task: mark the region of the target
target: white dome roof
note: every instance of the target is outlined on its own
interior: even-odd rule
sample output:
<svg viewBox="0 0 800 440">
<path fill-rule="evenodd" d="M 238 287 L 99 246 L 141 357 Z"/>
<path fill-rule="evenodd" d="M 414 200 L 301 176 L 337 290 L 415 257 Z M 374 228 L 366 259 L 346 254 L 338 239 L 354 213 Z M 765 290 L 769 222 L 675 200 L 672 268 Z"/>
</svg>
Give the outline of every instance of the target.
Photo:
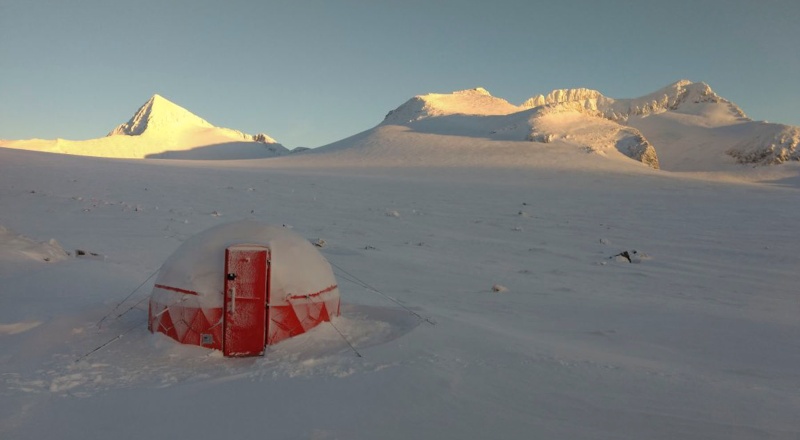
<svg viewBox="0 0 800 440">
<path fill-rule="evenodd" d="M 309 295 L 331 289 L 336 283 L 330 264 L 308 240 L 286 228 L 249 220 L 223 224 L 204 231 L 186 240 L 162 266 L 155 284 L 193 293 L 191 300 L 196 306 L 204 308 L 222 307 L 223 299 L 225 251 L 231 245 L 249 244 L 269 247 L 271 251 L 271 302 L 275 304 L 283 302 L 288 296 Z M 173 290 L 154 289 L 152 301 L 165 305 L 187 299 L 184 294 Z"/>
</svg>

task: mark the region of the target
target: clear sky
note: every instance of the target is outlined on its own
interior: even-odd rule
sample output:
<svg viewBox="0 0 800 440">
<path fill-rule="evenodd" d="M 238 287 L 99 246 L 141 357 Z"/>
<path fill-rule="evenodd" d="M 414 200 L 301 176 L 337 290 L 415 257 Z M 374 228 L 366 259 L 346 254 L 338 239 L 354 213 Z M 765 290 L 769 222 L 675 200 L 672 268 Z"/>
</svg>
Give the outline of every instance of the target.
<svg viewBox="0 0 800 440">
<path fill-rule="evenodd" d="M 344 0 L 245 1 L 167 0 L 0 0 L 0 139 L 47 138 L 88 139 L 102 136 L 128 119 L 155 92 L 214 124 L 251 133 L 264 132 L 290 148 L 320 146 L 374 127 L 390 111 L 417 94 L 442 93 L 480 86 L 515 104 L 557 88 L 588 87 L 614 98 L 630 98 L 647 94 L 680 79 L 706 82 L 719 94 L 739 105 L 751 118 L 800 126 L 800 0 L 607 0 L 485 0 Z"/>
</svg>

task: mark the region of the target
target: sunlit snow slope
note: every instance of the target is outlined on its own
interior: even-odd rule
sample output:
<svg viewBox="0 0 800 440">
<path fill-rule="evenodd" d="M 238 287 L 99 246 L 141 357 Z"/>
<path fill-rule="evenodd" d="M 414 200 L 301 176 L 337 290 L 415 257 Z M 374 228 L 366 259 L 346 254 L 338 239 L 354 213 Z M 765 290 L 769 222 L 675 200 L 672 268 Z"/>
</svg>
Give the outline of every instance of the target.
<svg viewBox="0 0 800 440">
<path fill-rule="evenodd" d="M 388 113 L 381 123 L 369 130 L 305 153 L 315 157 L 280 159 L 281 163 L 325 162 L 331 166 L 356 164 L 390 166 L 414 164 L 431 166 L 498 165 L 529 166 L 543 161 L 576 162 L 576 155 L 635 166 L 672 171 L 710 172 L 741 169 L 743 165 L 773 165 L 800 160 L 800 127 L 750 120 L 737 105 L 718 95 L 706 83 L 681 80 L 641 97 L 629 99 L 610 98 L 595 90 L 583 88 L 554 90 L 546 95 L 536 95 L 517 105 L 492 95 L 484 88 L 418 95 Z M 0 141 L 0 146 L 13 148 L 82 155 L 128 158 L 247 159 L 282 156 L 289 151 L 266 135 L 248 135 L 235 130 L 216 127 L 156 94 L 128 122 L 117 127 L 105 138 L 84 141 L 46 140 Z"/>
<path fill-rule="evenodd" d="M 362 145 L 394 138 L 393 147 L 416 152 L 394 167 L 331 167 L 324 154 L 244 161 L 110 160 L 0 148 L 0 439 L 27 440 L 215 440 L 235 438 L 386 440 L 560 439 L 577 440 L 767 440 L 800 438 L 800 328 L 798 304 L 800 162 L 741 169 L 762 174 L 764 183 L 704 180 L 696 175 L 658 171 L 624 157 L 613 160 L 560 143 L 506 142 L 420 133 L 399 125 L 385 125 L 358 140 Z M 303 334 L 269 347 L 263 357 L 236 359 L 147 331 L 148 303 L 159 268 L 179 247 L 209 228 L 238 219 L 253 219 L 288 228 L 314 242 L 333 267 L 342 300 L 341 315 Z M 415 166 L 446 160 L 440 149 L 463 163 L 448 167 Z M 524 167 L 493 166 L 513 163 L 524 145 L 542 153 L 524 153 Z M 76 248 L 94 252 L 104 258 L 79 258 Z M 387 155 L 386 143 L 371 151 Z"/>
<path fill-rule="evenodd" d="M 0 146 L 12 148 L 76 155 L 121 158 L 165 158 L 188 159 L 247 159 L 269 157 L 284 154 L 289 151 L 266 134 L 250 135 L 232 129 L 216 127 L 185 109 L 158 95 L 154 95 L 145 103 L 127 123 L 119 125 L 106 136 L 102 138 L 79 141 L 61 139 L 49 140 L 36 139 L 13 141 L 0 141 Z"/>
<path fill-rule="evenodd" d="M 556 160 L 573 160 L 576 152 L 624 162 L 633 160 L 652 168 L 674 171 L 716 171 L 740 168 L 742 164 L 776 164 L 800 159 L 800 128 L 750 120 L 738 106 L 714 93 L 707 84 L 682 80 L 647 95 L 633 99 L 613 99 L 591 89 L 566 89 L 532 97 L 519 106 L 492 96 L 483 88 L 441 94 L 435 93 L 416 96 L 388 114 L 382 123 L 372 129 L 319 149 L 311 154 L 324 154 L 331 163 L 358 161 L 375 164 L 418 163 L 432 165 L 475 165 L 484 163 L 489 152 L 493 161 L 524 166 L 535 156 L 549 155 Z"/>
</svg>

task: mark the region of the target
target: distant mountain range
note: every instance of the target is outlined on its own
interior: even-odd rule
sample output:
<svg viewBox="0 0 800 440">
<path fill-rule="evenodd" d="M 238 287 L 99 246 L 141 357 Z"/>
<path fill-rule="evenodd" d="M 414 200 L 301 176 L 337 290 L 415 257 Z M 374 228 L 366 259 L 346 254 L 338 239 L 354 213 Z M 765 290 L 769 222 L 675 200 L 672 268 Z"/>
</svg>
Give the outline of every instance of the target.
<svg viewBox="0 0 800 440">
<path fill-rule="evenodd" d="M 106 137 L 80 141 L 74 141 L 61 139 L 47 140 L 0 141 L 0 146 L 65 154 L 118 158 L 162 158 L 185 159 L 246 159 L 271 157 L 288 153 L 287 149 L 266 134 L 250 135 L 233 129 L 216 127 L 185 109 L 156 94 L 140 107 L 129 121 L 114 128 Z"/>
<path fill-rule="evenodd" d="M 473 154 L 489 154 L 488 146 L 495 145 L 512 155 L 515 148 L 528 155 L 536 145 L 547 144 L 554 155 L 560 149 L 575 149 L 608 157 L 619 157 L 640 162 L 652 168 L 680 171 L 701 171 L 739 164 L 769 165 L 800 160 L 800 127 L 750 120 L 737 105 L 717 95 L 707 84 L 682 80 L 649 94 L 635 99 L 613 99 L 591 89 L 563 89 L 531 97 L 518 106 L 478 88 L 443 94 L 434 93 L 415 96 L 388 114 L 378 126 L 340 141 L 308 151 L 303 154 L 335 154 L 357 160 L 391 158 L 394 163 L 406 161 L 424 164 L 427 154 L 436 155 L 440 161 L 443 154 L 459 155 L 473 147 Z M 0 146 L 78 155 L 131 158 L 240 159 L 282 156 L 289 151 L 266 134 L 249 135 L 235 130 L 217 127 L 159 95 L 153 95 L 129 121 L 112 130 L 107 137 L 83 141 L 49 140 L 0 141 Z"/>
<path fill-rule="evenodd" d="M 403 126 L 416 132 L 475 137 L 497 140 L 545 143 L 559 142 L 578 146 L 594 152 L 607 153 L 615 150 L 650 167 L 683 170 L 700 170 L 712 165 L 708 161 L 760 164 L 777 164 L 790 160 L 800 160 L 800 127 L 753 121 L 735 104 L 717 95 L 707 84 L 681 80 L 655 92 L 636 99 L 613 99 L 591 89 L 564 89 L 533 97 L 518 106 L 490 95 L 485 89 L 479 88 L 446 94 L 431 94 L 416 96 L 388 114 L 381 126 Z"/>
</svg>

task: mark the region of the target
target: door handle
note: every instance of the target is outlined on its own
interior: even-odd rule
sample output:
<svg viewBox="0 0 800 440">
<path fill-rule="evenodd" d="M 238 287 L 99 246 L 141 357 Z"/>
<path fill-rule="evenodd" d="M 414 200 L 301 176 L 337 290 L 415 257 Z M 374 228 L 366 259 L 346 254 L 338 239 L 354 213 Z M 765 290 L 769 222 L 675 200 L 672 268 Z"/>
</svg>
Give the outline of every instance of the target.
<svg viewBox="0 0 800 440">
<path fill-rule="evenodd" d="M 236 288 L 231 286 L 230 290 L 231 306 L 228 313 L 235 314 L 236 294 Z"/>
</svg>

